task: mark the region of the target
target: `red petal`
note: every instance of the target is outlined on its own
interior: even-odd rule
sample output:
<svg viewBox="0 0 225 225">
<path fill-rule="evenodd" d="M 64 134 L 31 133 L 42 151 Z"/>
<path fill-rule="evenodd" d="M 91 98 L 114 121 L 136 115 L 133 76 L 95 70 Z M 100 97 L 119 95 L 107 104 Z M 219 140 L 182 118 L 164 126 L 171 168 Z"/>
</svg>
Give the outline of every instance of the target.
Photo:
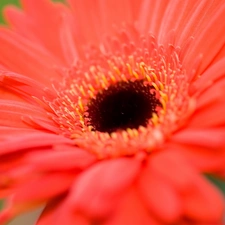
<svg viewBox="0 0 225 225">
<path fill-rule="evenodd" d="M 17 187 L 14 187 L 13 198 L 8 201 L 8 205 L 5 209 L 0 215 L 0 220 L 7 220 L 17 215 L 30 210 L 34 208 L 38 205 L 43 204 L 48 201 L 55 196 L 59 195 L 67 191 L 74 179 L 74 174 L 52 173 L 48 173 L 50 174 L 40 175 L 40 176 L 27 181 L 26 183 L 21 184 Z"/>
<path fill-rule="evenodd" d="M 115 207 L 118 201 L 121 196 L 131 184 L 135 179 L 140 168 L 140 161 L 133 159 L 123 158 L 118 159 L 110 160 L 100 162 L 95 165 L 88 170 L 81 174 L 77 180 L 72 190 L 69 198 L 74 209 L 81 210 L 86 214 L 92 217 L 96 218 L 101 218 L 107 216 Z"/>
<path fill-rule="evenodd" d="M 195 178 L 195 172 L 190 166 L 187 162 L 185 158 L 179 153 L 179 149 L 176 151 L 169 149 L 167 149 L 167 150 L 152 156 L 150 161 L 152 173 L 157 173 L 161 180 L 162 179 L 169 182 L 171 186 L 172 186 L 179 191 L 183 192 L 189 189 L 190 185 L 192 185 L 193 182 Z"/>
<path fill-rule="evenodd" d="M 143 0 L 141 5 L 140 10 L 138 21 L 138 27 L 142 33 L 145 33 L 150 32 L 157 36 L 160 28 L 161 23 L 162 25 L 163 16 L 167 8 L 168 4 L 168 0 L 159 0 L 155 1 Z"/>
<path fill-rule="evenodd" d="M 193 36 L 195 39 L 192 44 L 188 52 L 186 52 L 183 62 L 184 67 L 188 68 L 192 63 L 194 58 L 200 54 L 202 54 L 203 58 L 201 66 L 197 74 L 201 74 L 210 64 L 214 58 L 223 46 L 224 44 L 224 39 L 222 38 L 223 34 L 223 30 L 225 29 L 225 23 L 221 23 L 224 19 L 224 14 L 225 6 L 223 1 L 215 1 L 201 0 L 195 9 L 195 11 L 192 18 L 188 18 L 187 24 L 183 24 L 185 29 L 181 30 L 184 35 L 179 35 L 181 44 L 187 37 Z"/>
<path fill-rule="evenodd" d="M 44 107 L 40 108 L 39 104 L 38 105 L 40 112 L 44 108 L 49 110 L 49 107 L 48 107 L 42 102 L 43 96 L 47 96 L 48 99 L 53 99 L 57 96 L 56 95 L 51 89 L 49 89 L 44 85 L 40 83 L 36 80 L 30 78 L 23 75 L 12 72 L 5 71 L 0 73 L 0 83 L 3 88 L 7 90 L 30 102 L 35 103 L 37 98 L 39 101 L 38 103 L 42 103 L 42 105 L 40 106 L 46 106 Z M 3 97 L 1 96 L 3 100 L 4 98 L 4 94 Z"/>
<path fill-rule="evenodd" d="M 2 100 L 0 100 L 0 126 L 19 127 L 27 127 L 27 125 L 23 122 L 22 118 L 25 117 L 32 117 L 37 120 L 40 119 L 47 121 L 46 123 L 52 124 L 52 120 L 51 122 L 47 117 L 47 114 L 40 108 L 33 105 L 27 104 L 29 103 L 24 103 L 16 101 Z"/>
<path fill-rule="evenodd" d="M 42 202 L 51 198 L 54 196 L 66 191 L 70 186 L 75 178 L 74 174 L 68 173 L 62 173 L 56 172 L 58 173 L 52 173 L 44 174 L 32 179 L 21 185 L 15 188 L 15 193 L 13 196 L 13 202 L 15 205 L 15 207 L 25 207 L 27 203 L 28 205 L 33 203 L 39 202 L 37 203 Z"/>
<path fill-rule="evenodd" d="M 195 94 L 196 96 L 196 110 L 190 119 L 188 123 L 188 127 L 198 127 L 203 128 L 221 126 L 225 125 L 225 116 L 224 118 L 225 110 L 224 99 L 225 91 L 224 86 L 225 88 L 225 81 L 224 77 L 225 77 L 224 65 L 225 61 L 221 61 L 221 64 L 214 66 L 220 68 L 213 69 L 209 69 L 206 73 L 202 75 L 202 79 L 198 79 L 203 82 L 201 83 L 197 82 L 195 89 L 197 89 Z M 209 73 L 211 76 L 210 78 Z"/>
<path fill-rule="evenodd" d="M 191 84 L 193 90 L 193 94 L 196 93 L 198 94 L 208 89 L 213 88 L 214 85 L 211 84 L 215 84 L 215 82 L 220 80 L 224 78 L 225 76 L 225 70 L 224 66 L 225 62 L 225 58 L 223 58 L 223 59 L 209 67 L 203 74 L 201 77 Z M 216 94 L 215 92 L 214 94 Z"/>
<path fill-rule="evenodd" d="M 219 171 L 224 170 L 225 160 L 225 152 L 223 151 L 218 151 L 215 155 L 215 151 L 212 151 L 212 149 L 207 149 L 204 147 L 200 147 L 191 145 L 179 144 L 172 143 L 169 150 L 172 149 L 178 152 L 183 155 L 183 156 L 186 160 L 187 161 L 199 171 L 212 173 L 212 172 L 216 173 Z M 181 170 L 180 168 L 178 172 Z"/>
<path fill-rule="evenodd" d="M 194 129 L 188 128 L 190 129 L 185 129 L 180 131 L 172 136 L 171 140 L 178 143 L 182 143 L 197 146 L 201 146 L 201 147 L 218 149 L 218 150 L 224 147 L 225 145 L 225 130 L 222 128 L 217 128 L 219 129 L 214 128 L 210 129 Z"/>
<path fill-rule="evenodd" d="M 188 122 L 188 127 L 196 129 L 208 129 L 213 128 L 219 126 L 224 126 L 225 124 L 225 119 L 224 115 L 225 113 L 225 109 L 224 100 L 223 99 L 219 99 L 219 101 L 216 95 L 218 94 L 213 94 L 215 98 L 213 102 L 208 102 L 208 104 L 201 108 L 196 109 L 196 110 Z M 212 99 L 213 98 L 209 98 L 208 100 Z M 224 93 L 222 96 L 224 97 Z"/>
<path fill-rule="evenodd" d="M 181 214 L 182 208 L 180 200 L 179 195 L 176 191 L 169 183 L 157 176 L 151 168 L 151 161 L 149 161 L 141 176 L 138 184 L 139 186 L 139 190 L 143 200 L 148 208 L 150 212 L 154 213 L 160 220 L 162 220 L 167 223 L 173 223 L 177 221 Z"/>
<path fill-rule="evenodd" d="M 224 215 L 225 204 L 224 199 L 221 193 L 205 180 L 200 178 L 195 180 L 195 185 L 185 197 L 184 204 L 184 211 L 186 215 L 192 219 L 199 221 L 203 223 L 211 223 L 215 224 L 220 221 L 222 221 L 222 219 Z"/>
<path fill-rule="evenodd" d="M 32 133 L 37 133 L 37 130 L 35 130 L 31 128 L 17 128 L 5 126 L 0 126 L 0 141 L 3 141 L 7 139 L 11 136 L 15 137 L 16 136 L 23 135 L 27 136 L 25 135 L 30 135 Z"/>
<path fill-rule="evenodd" d="M 36 147 L 41 148 L 49 146 L 53 146 L 59 144 L 71 144 L 72 142 L 71 140 L 59 135 L 45 133 L 43 132 L 35 132 L 37 133 L 23 135 L 19 135 L 16 137 L 8 137 L 8 139 L 3 142 L 0 143 L 0 148 L 1 150 L 0 155 L 7 154 L 20 151 L 27 149 L 38 148 Z"/>
<path fill-rule="evenodd" d="M 138 196 L 138 194 L 135 190 L 131 190 L 123 197 L 122 201 L 119 206 L 116 210 L 112 217 L 109 218 L 107 222 L 102 225 L 162 225 L 161 223 L 151 216 L 152 215 L 148 212 L 147 208 L 145 208 L 143 203 Z"/>
<path fill-rule="evenodd" d="M 29 164 L 37 170 L 44 171 L 57 171 L 73 169 L 83 169 L 92 164 L 96 161 L 96 157 L 88 152 L 73 146 L 65 145 L 57 145 L 53 150 L 49 150 L 41 151 L 32 152 L 27 154 L 25 159 L 28 163 Z"/>
<path fill-rule="evenodd" d="M 55 59 L 54 55 L 51 55 L 43 49 L 43 47 L 36 42 L 32 42 L 32 41 L 21 36 L 11 31 L 1 28 L 0 37 L 0 49 L 1 53 L 0 58 L 0 63 L 4 65 L 8 69 L 15 72 L 23 74 L 47 86 L 51 87 L 51 82 L 52 84 L 51 78 L 60 78 L 54 67 L 57 65 L 60 66 L 61 64 Z M 46 78 L 46 74 L 48 74 L 47 80 Z M 18 55 L 21 57 L 16 57 Z"/>
<path fill-rule="evenodd" d="M 97 42 L 102 41 L 103 37 L 102 33 L 106 34 L 111 35 L 113 30 L 111 25 L 117 24 L 121 24 L 121 21 L 128 24 L 133 23 L 138 14 L 138 9 L 141 3 L 138 1 L 122 0 L 124 1 L 116 0 L 110 0 L 106 1 L 98 0 L 97 1 L 87 0 L 85 2 L 81 1 L 68 0 L 70 5 L 73 10 L 73 14 L 75 18 L 77 28 L 79 37 L 78 40 L 82 38 L 84 42 Z M 87 12 L 84 14 L 83 12 Z"/>
<path fill-rule="evenodd" d="M 27 38 L 27 40 L 31 40 L 39 44 L 41 48 L 45 47 L 46 50 L 52 53 L 52 56 L 56 57 L 64 63 L 64 56 L 62 52 L 62 47 L 60 39 L 60 31 L 59 33 L 60 27 L 61 17 L 68 12 L 64 4 L 58 3 L 54 3 L 50 1 L 46 0 L 42 0 L 36 1 L 31 4 L 30 5 L 30 1 L 22 0 L 22 6 L 25 12 L 21 13 L 20 11 L 16 10 L 12 7 L 6 7 L 5 14 L 8 20 L 13 26 L 16 31 L 22 36 Z M 43 15 L 48 15 L 48 20 L 44 19 Z M 20 25 L 23 24 L 23 26 Z"/>
<path fill-rule="evenodd" d="M 67 205 L 67 201 L 62 199 L 65 197 L 63 197 L 52 201 L 47 205 L 39 219 L 36 224 L 37 225 L 75 225 L 73 224 L 82 225 L 90 225 L 90 223 L 88 219 L 82 215 L 73 212 L 69 205 Z"/>
</svg>

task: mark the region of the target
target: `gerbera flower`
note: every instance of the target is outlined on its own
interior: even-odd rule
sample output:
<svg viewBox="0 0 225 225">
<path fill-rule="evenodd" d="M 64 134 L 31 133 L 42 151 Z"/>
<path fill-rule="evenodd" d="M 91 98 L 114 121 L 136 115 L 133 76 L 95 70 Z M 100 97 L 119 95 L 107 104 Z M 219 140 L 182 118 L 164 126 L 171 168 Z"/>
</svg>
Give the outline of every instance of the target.
<svg viewBox="0 0 225 225">
<path fill-rule="evenodd" d="M 28 0 L 21 0 L 23 10 L 8 6 L 4 12 L 10 26 L 0 28 L 0 61 L 1 65 L 0 82 L 1 86 L 0 131 L 1 136 L 0 197 L 8 199 L 0 217 L 1 224 L 24 212 L 45 204 L 45 208 L 36 225 L 75 225 L 97 224 L 102 225 L 173 224 L 207 224 L 218 225 L 223 223 L 224 201 L 222 194 L 200 174 L 205 173 L 224 175 L 225 163 L 225 106 L 224 102 L 225 88 L 225 36 L 225 5 L 223 0 L 151 0 L 109 0 L 105 1 L 97 0 L 68 0 L 66 5 L 45 0 L 32 1 Z"/>
</svg>

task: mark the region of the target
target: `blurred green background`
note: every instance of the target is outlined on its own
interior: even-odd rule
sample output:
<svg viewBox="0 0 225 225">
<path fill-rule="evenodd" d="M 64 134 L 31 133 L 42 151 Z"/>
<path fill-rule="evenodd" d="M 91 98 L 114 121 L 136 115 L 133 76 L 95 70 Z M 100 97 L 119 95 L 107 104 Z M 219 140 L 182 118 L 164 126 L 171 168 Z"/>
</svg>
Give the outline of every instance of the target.
<svg viewBox="0 0 225 225">
<path fill-rule="evenodd" d="M 20 0 L 0 0 L 0 12 L 1 10 L 0 17 L 0 23 L 4 23 L 4 19 L 2 15 L 2 10 L 4 6 L 8 4 L 9 6 L 9 4 L 13 4 L 19 6 L 20 6 Z M 63 2 L 65 0 L 52 0 L 55 1 Z"/>
<path fill-rule="evenodd" d="M 0 18 L 0 22 L 3 23 L 4 19 L 3 21 L 2 12 L 3 7 L 7 4 L 10 4 L 19 5 L 19 0 L 0 0 L 0 7 L 1 13 Z"/>
</svg>

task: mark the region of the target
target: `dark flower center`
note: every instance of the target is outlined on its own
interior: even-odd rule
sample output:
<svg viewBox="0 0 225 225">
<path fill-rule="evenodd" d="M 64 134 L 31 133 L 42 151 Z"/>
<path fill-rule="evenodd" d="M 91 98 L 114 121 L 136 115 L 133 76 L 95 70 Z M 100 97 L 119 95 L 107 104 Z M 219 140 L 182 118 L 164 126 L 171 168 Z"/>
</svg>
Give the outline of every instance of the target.
<svg viewBox="0 0 225 225">
<path fill-rule="evenodd" d="M 96 99 L 91 99 L 88 105 L 87 114 L 87 118 L 89 122 L 89 125 L 91 125 L 95 131 L 106 132 L 111 133 L 118 130 L 123 130 L 129 128 L 136 129 L 140 126 L 147 126 L 150 118 L 151 120 L 153 113 L 157 113 L 157 107 L 162 105 L 156 97 L 155 90 L 151 85 L 147 84 L 142 80 L 138 80 L 133 82 L 131 81 L 126 82 L 122 81 L 110 86 L 109 88 L 97 94 Z"/>
</svg>

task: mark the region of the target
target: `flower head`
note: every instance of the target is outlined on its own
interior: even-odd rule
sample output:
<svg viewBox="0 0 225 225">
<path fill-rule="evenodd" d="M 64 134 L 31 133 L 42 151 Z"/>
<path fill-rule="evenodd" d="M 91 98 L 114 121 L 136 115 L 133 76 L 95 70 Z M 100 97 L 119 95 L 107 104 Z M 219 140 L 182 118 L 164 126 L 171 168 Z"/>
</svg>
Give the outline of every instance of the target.
<svg viewBox="0 0 225 225">
<path fill-rule="evenodd" d="M 91 1 L 68 0 L 67 5 L 46 0 L 33 1 L 21 0 L 23 10 L 7 6 L 5 14 L 11 26 L 0 29 L 0 69 L 1 106 L 0 111 L 0 153 L 1 159 L 0 172 L 0 196 L 7 199 L 6 206 L 0 215 L 0 224 L 20 214 L 41 205 L 46 205 L 36 225 L 55 224 L 99 224 L 103 225 L 134 224 L 222 224 L 224 209 L 224 201 L 220 192 L 203 177 L 200 173 L 224 174 L 225 139 L 224 116 L 224 86 L 225 40 L 222 35 L 225 26 L 224 19 L 225 6 L 222 0 L 146 1 L 125 0 Z"/>
</svg>

